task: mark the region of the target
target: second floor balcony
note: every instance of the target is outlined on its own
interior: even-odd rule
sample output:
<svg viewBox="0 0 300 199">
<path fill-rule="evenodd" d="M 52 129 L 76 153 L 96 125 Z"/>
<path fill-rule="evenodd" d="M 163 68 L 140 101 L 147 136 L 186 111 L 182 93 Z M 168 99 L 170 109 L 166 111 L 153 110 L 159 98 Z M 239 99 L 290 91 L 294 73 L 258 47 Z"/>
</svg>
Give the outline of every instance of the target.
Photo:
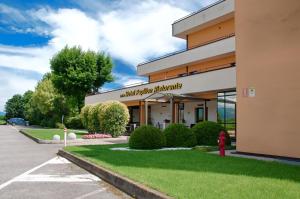
<svg viewBox="0 0 300 199">
<path fill-rule="evenodd" d="M 142 75 L 146 76 L 160 71 L 164 71 L 176 68 L 182 66 L 186 66 L 186 65 L 209 60 L 209 59 L 213 59 L 227 55 L 235 52 L 235 38 L 234 34 L 233 34 L 220 38 L 209 43 L 186 50 L 177 52 L 143 63 L 138 65 L 137 70 L 138 75 Z"/>
</svg>

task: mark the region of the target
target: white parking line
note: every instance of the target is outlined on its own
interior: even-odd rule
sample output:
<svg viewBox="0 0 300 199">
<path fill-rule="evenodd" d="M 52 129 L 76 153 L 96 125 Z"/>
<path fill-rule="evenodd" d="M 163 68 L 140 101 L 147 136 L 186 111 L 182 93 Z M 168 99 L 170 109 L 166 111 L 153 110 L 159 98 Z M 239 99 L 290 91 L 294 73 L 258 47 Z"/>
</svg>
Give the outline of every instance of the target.
<svg viewBox="0 0 300 199">
<path fill-rule="evenodd" d="M 52 159 L 47 161 L 27 171 L 18 176 L 17 176 L 6 182 L 0 185 L 0 190 L 12 183 L 18 180 L 18 178 L 21 178 L 27 175 L 40 168 L 46 165 L 55 158 Z"/>
<path fill-rule="evenodd" d="M 50 164 L 64 164 L 71 163 L 71 162 L 64 158 L 59 156 L 56 156 L 58 157 L 52 159 L 47 163 Z"/>
<path fill-rule="evenodd" d="M 102 189 L 96 190 L 92 192 L 85 194 L 74 199 L 83 199 L 87 197 L 91 196 L 104 191 L 107 189 L 103 188 Z"/>
<path fill-rule="evenodd" d="M 69 164 L 72 163 L 67 160 L 67 159 L 60 157 L 56 157 L 47 161 L 42 164 L 35 167 L 25 172 L 20 175 L 15 177 L 8 181 L 0 185 L 0 190 L 14 182 L 85 182 L 100 181 L 100 180 L 97 176 L 90 174 L 70 175 L 57 175 L 37 174 L 29 174 L 40 168 L 48 164 Z"/>
<path fill-rule="evenodd" d="M 49 175 L 40 174 L 36 175 L 28 175 L 20 177 L 14 181 L 23 182 L 84 182 L 99 181 L 99 178 L 91 174 L 73 175 Z"/>
</svg>

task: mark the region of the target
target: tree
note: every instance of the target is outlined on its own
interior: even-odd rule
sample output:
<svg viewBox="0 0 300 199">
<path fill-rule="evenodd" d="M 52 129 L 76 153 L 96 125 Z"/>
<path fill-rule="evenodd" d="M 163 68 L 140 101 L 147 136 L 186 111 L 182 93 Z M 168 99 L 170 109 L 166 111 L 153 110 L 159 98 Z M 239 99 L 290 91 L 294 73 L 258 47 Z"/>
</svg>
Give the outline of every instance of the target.
<svg viewBox="0 0 300 199">
<path fill-rule="evenodd" d="M 40 120 L 44 120 L 45 126 L 54 126 L 56 122 L 60 122 L 61 121 L 61 117 L 62 115 L 66 115 L 68 114 L 70 109 L 66 99 L 63 95 L 59 93 L 53 85 L 51 79 L 51 75 L 48 74 L 44 76 L 44 77 L 38 84 L 32 96 L 30 103 L 31 109 L 29 109 L 29 113 L 32 113 L 31 117 L 34 118 L 39 118 Z"/>
<path fill-rule="evenodd" d="M 24 105 L 22 95 L 16 94 L 10 99 L 6 102 L 5 106 L 6 118 L 10 118 L 19 117 L 23 118 L 24 116 Z"/>
<path fill-rule="evenodd" d="M 23 98 L 24 112 L 24 118 L 27 120 L 31 121 L 30 116 L 30 112 L 32 108 L 31 105 L 31 101 L 33 93 L 33 91 L 29 90 L 27 91 L 23 94 Z"/>
<path fill-rule="evenodd" d="M 79 112 L 84 103 L 84 98 L 87 93 L 96 92 L 105 82 L 109 82 L 113 80 L 111 73 L 113 64 L 111 58 L 103 52 L 97 53 L 90 51 L 84 51 L 79 47 L 74 47 L 70 48 L 67 46 L 59 52 L 52 58 L 50 62 L 52 74 L 52 79 L 53 84 L 58 91 L 66 96 L 70 97 L 75 99 L 77 106 Z"/>
</svg>

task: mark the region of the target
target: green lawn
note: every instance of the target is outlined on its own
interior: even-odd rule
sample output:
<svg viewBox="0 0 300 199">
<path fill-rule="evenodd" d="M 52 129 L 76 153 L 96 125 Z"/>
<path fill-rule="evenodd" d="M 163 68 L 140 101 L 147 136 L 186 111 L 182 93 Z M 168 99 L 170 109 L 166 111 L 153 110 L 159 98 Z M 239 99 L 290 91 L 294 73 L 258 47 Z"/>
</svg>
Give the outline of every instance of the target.
<svg viewBox="0 0 300 199">
<path fill-rule="evenodd" d="M 57 134 L 58 135 L 60 135 L 62 141 L 64 138 L 64 130 L 62 129 L 25 129 L 24 131 L 28 134 L 39 139 L 46 140 L 52 140 L 53 136 Z M 68 134 L 70 132 L 74 132 L 77 136 L 77 138 L 81 138 L 82 135 L 86 134 L 86 132 L 79 131 L 73 130 L 68 130 Z"/>
<path fill-rule="evenodd" d="M 269 162 L 240 158 L 229 157 L 221 158 L 217 155 L 205 153 L 198 150 L 184 151 L 113 151 L 108 149 L 111 147 L 119 147 L 124 145 L 109 145 L 104 146 L 70 146 L 65 149 L 77 155 L 85 158 L 106 168 L 156 189 L 176 198 L 181 198 L 186 199 L 191 198 L 195 199 L 206 198 L 234 198 L 238 199 L 247 198 L 264 199 L 271 198 L 290 199 L 300 198 L 300 166 L 292 166 L 273 162 Z"/>
<path fill-rule="evenodd" d="M 6 123 L 6 121 L 4 120 L 0 120 L 0 125 L 5 125 Z"/>
</svg>

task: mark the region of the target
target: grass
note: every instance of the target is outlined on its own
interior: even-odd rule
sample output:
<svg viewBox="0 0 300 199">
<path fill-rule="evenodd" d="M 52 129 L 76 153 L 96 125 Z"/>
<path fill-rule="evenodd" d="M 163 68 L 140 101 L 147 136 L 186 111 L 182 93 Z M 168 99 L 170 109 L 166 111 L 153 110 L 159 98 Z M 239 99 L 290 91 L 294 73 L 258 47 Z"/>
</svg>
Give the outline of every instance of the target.
<svg viewBox="0 0 300 199">
<path fill-rule="evenodd" d="M 198 150 L 184 151 L 113 151 L 108 148 L 124 146 L 125 145 L 83 146 L 68 146 L 66 150 L 91 161 L 115 172 L 156 189 L 176 198 L 182 198 L 186 199 L 191 198 L 195 199 L 206 198 L 228 198 L 232 199 L 253 198 L 265 199 L 266 198 L 300 198 L 300 167 L 271 162 L 232 157 L 221 158 L 217 155 L 205 153 Z"/>
<path fill-rule="evenodd" d="M 7 124 L 5 120 L 0 120 L 0 125 L 6 125 Z"/>
<path fill-rule="evenodd" d="M 28 134 L 36 138 L 44 140 L 52 140 L 53 136 L 57 134 L 58 136 L 59 134 L 62 141 L 64 138 L 64 130 L 62 129 L 25 129 L 24 131 Z M 68 134 L 70 132 L 74 132 L 76 134 L 77 138 L 81 138 L 82 135 L 86 134 L 86 132 L 79 131 L 73 130 L 68 130 Z"/>
</svg>

